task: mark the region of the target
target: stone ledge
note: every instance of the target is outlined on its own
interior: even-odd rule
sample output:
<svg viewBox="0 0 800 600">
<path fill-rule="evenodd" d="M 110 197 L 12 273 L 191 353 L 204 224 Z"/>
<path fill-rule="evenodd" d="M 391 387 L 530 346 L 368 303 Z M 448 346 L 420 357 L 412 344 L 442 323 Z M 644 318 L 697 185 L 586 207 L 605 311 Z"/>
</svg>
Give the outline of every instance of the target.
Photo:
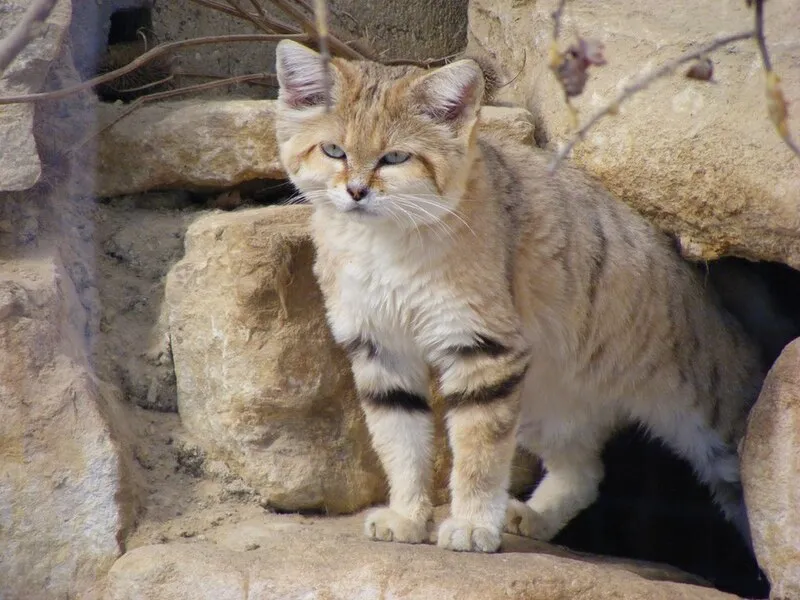
<svg viewBox="0 0 800 600">
<path fill-rule="evenodd" d="M 98 166 L 95 193 L 99 196 L 114 196 L 162 189 L 227 188 L 255 179 L 284 179 L 286 175 L 280 163 L 274 129 L 275 100 L 192 101 L 164 103 L 140 108 L 103 131 L 98 140 Z M 529 113 L 519 108 L 485 107 L 481 125 L 487 131 L 526 143 L 533 143 L 533 126 Z M 99 105 L 98 125 L 100 129 L 114 122 L 128 108 L 121 105 Z"/>
<path fill-rule="evenodd" d="M 144 546 L 131 551 L 116 562 L 108 576 L 104 598 L 108 600 L 131 600 L 144 597 L 150 600 L 253 598 L 263 599 L 322 598 L 332 600 L 393 598 L 434 600 L 523 598 L 527 600 L 641 600 L 732 600 L 737 597 L 698 584 L 698 579 L 665 565 L 576 554 L 554 546 L 515 536 L 504 535 L 504 552 L 492 555 L 454 553 L 429 545 L 416 546 L 369 541 L 362 535 L 363 514 L 337 518 L 267 515 L 209 531 L 203 541 Z M 437 509 L 437 523 L 446 515 L 446 507 Z"/>
</svg>

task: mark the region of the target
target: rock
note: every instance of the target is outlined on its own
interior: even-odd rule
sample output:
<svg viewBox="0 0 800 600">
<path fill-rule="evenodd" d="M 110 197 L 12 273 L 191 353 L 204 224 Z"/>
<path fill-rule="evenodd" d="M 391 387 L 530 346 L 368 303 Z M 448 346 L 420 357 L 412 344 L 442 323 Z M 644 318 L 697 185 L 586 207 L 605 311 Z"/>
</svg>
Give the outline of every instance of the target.
<svg viewBox="0 0 800 600">
<path fill-rule="evenodd" d="M 788 600 L 800 597 L 800 486 L 800 361 L 800 339 L 787 346 L 769 373 L 757 402 L 750 414 L 742 451 L 742 476 L 754 547 L 760 565 L 771 581 L 771 600 Z"/>
<path fill-rule="evenodd" d="M 274 119 L 275 102 L 270 100 L 217 100 L 213 101 L 181 101 L 141 107 L 104 131 L 99 138 L 97 183 L 95 190 L 98 196 L 114 196 L 164 188 L 218 188 L 231 187 L 253 179 L 282 179 L 286 177 L 280 162 L 274 134 Z M 532 141 L 533 125 L 526 110 L 512 108 L 488 107 L 483 116 L 482 127 L 526 143 Z M 98 108 L 100 129 L 111 123 L 127 109 L 123 106 L 101 104 Z"/>
<path fill-rule="evenodd" d="M 45 81 L 51 62 L 59 55 L 66 31 L 70 22 L 71 0 L 59 0 L 37 36 L 31 41 L 0 76 L 0 97 L 40 92 Z M 30 188 L 40 179 L 41 165 L 33 134 L 34 124 L 34 103 L 0 105 L 0 148 L 13 149 L 13 153 L 4 150 L 0 167 L 0 191 L 18 191 Z M 9 0 L 4 2 L 0 15 L 0 39 L 4 38 L 19 21 L 31 0 Z"/>
<path fill-rule="evenodd" d="M 122 539 L 133 523 L 136 501 L 120 430 L 112 425 L 119 417 L 119 399 L 113 388 L 94 378 L 85 355 L 85 337 L 81 325 L 83 311 L 71 280 L 57 258 L 6 260 L 0 275 L 0 443 L 0 577 L 3 598 L 30 598 L 35 590 L 50 597 L 68 596 L 102 576 L 123 550 Z"/>
<path fill-rule="evenodd" d="M 210 459 L 222 459 L 272 506 L 282 510 L 324 510 L 329 513 L 351 512 L 385 498 L 384 476 L 373 451 L 354 390 L 348 362 L 329 334 L 321 294 L 312 272 L 313 249 L 307 223 L 311 207 L 292 206 L 213 214 L 195 221 L 186 233 L 186 256 L 170 271 L 166 286 L 166 299 L 180 413 L 186 428 Z M 435 459 L 436 501 L 446 501 L 450 461 L 441 425 Z M 515 470 L 516 489 L 530 483 L 537 467 L 534 458 L 521 454 Z"/>
<path fill-rule="evenodd" d="M 166 298 L 180 414 L 185 426 L 212 459 L 221 457 L 274 507 L 287 510 L 324 508 L 334 513 L 352 511 L 383 496 L 383 484 L 352 389 L 349 371 L 343 354 L 338 352 L 327 330 L 321 296 L 311 271 L 313 251 L 306 224 L 308 207 L 281 207 L 212 215 L 193 222 L 186 234 L 186 255 L 167 275 Z"/>
<path fill-rule="evenodd" d="M 276 146 L 273 121 L 274 103 L 269 101 L 230 100 L 201 102 L 195 101 L 172 102 L 143 107 L 113 125 L 100 136 L 98 152 L 98 177 L 95 193 L 100 196 L 111 196 L 165 188 L 208 188 L 233 186 L 245 181 L 256 179 L 278 179 L 284 177 Z M 115 119 L 128 108 L 116 105 L 101 105 L 98 120 L 101 128 Z"/>
<path fill-rule="evenodd" d="M 336 600 L 399 598 L 406 600 L 504 599 L 549 600 L 651 599 L 656 600 L 732 600 L 737 597 L 705 587 L 695 578 L 668 566 L 575 554 L 546 544 L 512 536 L 504 536 L 503 553 L 492 555 L 454 553 L 429 545 L 410 545 L 369 541 L 362 534 L 363 515 L 339 518 L 308 518 L 286 515 L 269 515 L 220 528 L 207 535 L 208 541 L 144 546 L 131 551 L 115 563 L 106 580 L 104 600 L 175 600 L 187 598 L 222 600 L 249 597 L 262 599 L 321 598 Z"/>
<path fill-rule="evenodd" d="M 713 54 L 715 84 L 683 78 L 684 69 L 658 81 L 620 106 L 620 115 L 601 120 L 574 150 L 574 162 L 600 178 L 614 193 L 665 230 L 678 236 L 687 257 L 708 260 L 729 254 L 752 259 L 780 261 L 800 269 L 800 162 L 783 143 L 768 120 L 763 77 L 755 43 L 748 40 Z M 611 0 L 600 3 L 571 3 L 562 20 L 562 48 L 566 48 L 578 31 L 582 36 L 599 38 L 605 45 L 606 66 L 591 68 L 589 81 L 582 95 L 572 100 L 583 122 L 605 105 L 637 74 L 659 65 L 720 35 L 753 28 L 753 11 L 743 2 L 720 6 L 701 3 L 667 3 L 651 0 L 637 3 L 635 11 L 626 0 Z M 563 92 L 546 65 L 553 29 L 551 15 L 556 3 L 527 0 L 471 0 L 470 7 L 469 53 L 492 55 L 505 72 L 499 79 L 513 82 L 497 91 L 498 100 L 525 106 L 535 115 L 538 140 L 554 149 L 567 140 L 571 129 Z M 792 66 L 800 62 L 800 48 L 796 43 L 800 6 L 795 0 L 775 0 L 765 7 L 768 45 L 787 100 L 800 98 L 800 75 Z M 800 140 L 800 111 L 790 108 L 790 128 Z"/>
</svg>

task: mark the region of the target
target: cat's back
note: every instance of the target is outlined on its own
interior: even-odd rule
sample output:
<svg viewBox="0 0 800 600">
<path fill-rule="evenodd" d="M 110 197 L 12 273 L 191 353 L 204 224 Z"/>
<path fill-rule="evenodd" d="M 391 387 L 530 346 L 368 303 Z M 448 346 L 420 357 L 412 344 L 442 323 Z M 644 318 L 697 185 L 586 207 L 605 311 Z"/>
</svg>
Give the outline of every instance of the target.
<svg viewBox="0 0 800 600">
<path fill-rule="evenodd" d="M 736 322 L 728 315 L 696 270 L 679 255 L 671 239 L 626 204 L 612 196 L 594 177 L 564 163 L 553 174 L 549 173 L 550 153 L 484 134 L 479 143 L 498 209 L 507 214 L 508 240 L 514 258 L 511 277 L 515 303 L 535 344 L 551 349 L 552 367 L 562 369 L 577 386 L 613 396 L 629 395 L 633 390 L 692 390 L 692 394 L 715 386 L 715 394 L 738 406 L 752 395 L 751 386 L 760 375 L 753 345 Z M 727 427 L 734 427 L 740 412 L 734 409 L 727 417 Z"/>
</svg>

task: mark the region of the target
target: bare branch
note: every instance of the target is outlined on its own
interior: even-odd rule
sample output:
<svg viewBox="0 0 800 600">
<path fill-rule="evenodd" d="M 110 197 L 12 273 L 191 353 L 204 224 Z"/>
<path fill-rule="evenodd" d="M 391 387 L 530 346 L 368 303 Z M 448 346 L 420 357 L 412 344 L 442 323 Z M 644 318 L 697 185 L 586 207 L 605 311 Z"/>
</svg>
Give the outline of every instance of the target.
<svg viewBox="0 0 800 600">
<path fill-rule="evenodd" d="M 12 30 L 6 38 L 0 40 L 0 74 L 2 74 L 11 63 L 36 35 L 37 24 L 43 23 L 53 10 L 57 0 L 33 0 L 23 15 L 21 20 Z"/>
<path fill-rule="evenodd" d="M 202 37 L 162 44 L 146 52 L 130 63 L 120 68 L 76 85 L 66 88 L 49 92 L 7 97 L 0 97 L 0 105 L 35 101 L 59 99 L 113 80 L 137 69 L 158 57 L 185 47 L 216 43 L 245 42 L 275 42 L 284 39 L 291 39 L 301 42 L 307 42 L 309 38 L 304 34 L 287 35 L 279 34 L 240 34 L 236 35 Z"/>
<path fill-rule="evenodd" d="M 273 4 L 282 10 L 296 21 L 301 24 L 302 30 L 314 38 L 318 38 L 318 33 L 314 24 L 305 14 L 291 3 L 291 0 L 273 0 Z M 359 51 L 340 40 L 335 36 L 329 34 L 328 41 L 331 50 L 336 54 L 345 58 L 356 60 L 376 60 L 376 58 L 370 54 Z"/>
<path fill-rule="evenodd" d="M 316 31 L 318 36 L 319 49 L 323 70 L 323 81 L 325 104 L 326 111 L 330 111 L 331 106 L 332 82 L 330 72 L 330 64 L 331 57 L 328 48 L 328 26 L 327 5 L 326 0 L 315 0 Z"/>
<path fill-rule="evenodd" d="M 559 0 L 559 3 L 556 9 L 552 14 L 553 24 L 553 42 L 556 43 L 559 37 L 560 33 L 561 24 L 561 20 L 566 3 L 566 0 Z"/>
<path fill-rule="evenodd" d="M 625 86 L 621 92 L 607 105 L 590 118 L 559 151 L 555 156 L 549 167 L 551 174 L 570 152 L 579 141 L 583 140 L 592 127 L 605 116 L 617 113 L 620 105 L 632 96 L 646 88 L 656 80 L 670 74 L 683 64 L 692 61 L 730 44 L 755 37 L 755 31 L 747 31 L 715 39 L 696 50 L 688 52 L 644 75 L 634 82 Z"/>
<path fill-rule="evenodd" d="M 772 67 L 771 62 L 766 45 L 763 22 L 763 0 L 755 0 L 755 29 L 756 39 L 764 68 L 767 72 L 772 71 Z"/>
<path fill-rule="evenodd" d="M 769 116 L 780 136 L 788 147 L 800 158 L 800 148 L 791 136 L 788 125 L 788 111 L 778 75 L 772 69 L 772 65 L 766 44 L 763 20 L 763 6 L 764 0 L 755 0 L 755 35 L 766 78 L 766 91 L 768 111 Z"/>
<path fill-rule="evenodd" d="M 245 17 L 240 12 L 225 4 L 212 0 L 189 0 L 195 4 L 237 17 L 251 19 L 257 16 L 244 10 L 247 17 Z M 261 19 L 264 24 L 276 33 L 287 34 L 298 34 L 303 32 L 300 28 L 284 22 L 265 14 Z"/>
</svg>

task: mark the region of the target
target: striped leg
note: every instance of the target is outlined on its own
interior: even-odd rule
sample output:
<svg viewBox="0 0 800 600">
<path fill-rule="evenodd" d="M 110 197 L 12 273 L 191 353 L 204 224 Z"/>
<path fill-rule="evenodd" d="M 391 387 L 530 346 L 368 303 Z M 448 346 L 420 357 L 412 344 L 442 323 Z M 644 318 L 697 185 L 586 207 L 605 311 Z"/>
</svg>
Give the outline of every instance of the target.
<svg viewBox="0 0 800 600">
<path fill-rule="evenodd" d="M 432 474 L 432 459 L 433 421 L 427 398 L 429 382 L 427 367 L 422 359 L 411 351 L 400 352 L 378 347 L 370 343 L 350 344 L 353 372 L 373 444 L 389 481 L 390 497 L 389 506 L 374 510 L 367 517 L 365 528 L 366 535 L 374 540 L 420 543 L 428 540 L 427 524 L 433 515 L 430 494 Z"/>
<path fill-rule="evenodd" d="M 441 526 L 438 533 L 438 545 L 451 550 L 493 552 L 499 549 L 506 516 L 511 463 L 513 458 L 520 405 L 519 388 L 528 365 L 528 352 L 481 338 L 475 345 L 450 349 L 450 358 L 442 371 L 442 391 L 449 408 L 447 423 L 454 462 L 450 485 L 452 496 L 451 515 Z"/>
</svg>

